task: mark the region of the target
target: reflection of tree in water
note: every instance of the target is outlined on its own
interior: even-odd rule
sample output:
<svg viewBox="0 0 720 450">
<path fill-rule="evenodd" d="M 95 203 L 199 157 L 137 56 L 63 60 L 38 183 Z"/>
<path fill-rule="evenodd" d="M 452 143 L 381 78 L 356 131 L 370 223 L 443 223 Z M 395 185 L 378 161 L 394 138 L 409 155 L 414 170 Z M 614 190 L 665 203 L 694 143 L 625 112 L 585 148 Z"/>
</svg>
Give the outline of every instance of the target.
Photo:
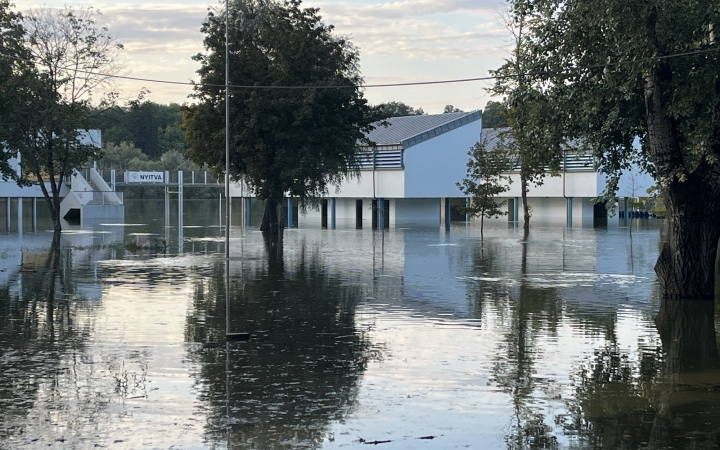
<svg viewBox="0 0 720 450">
<path fill-rule="evenodd" d="M 573 376 L 575 395 L 568 403 L 569 415 L 561 421 L 566 434 L 574 437 L 578 448 L 717 448 L 720 444 L 720 371 L 718 367 L 717 341 L 714 330 L 714 306 L 713 301 L 663 300 L 657 322 L 662 345 L 641 347 L 636 358 L 622 352 L 612 343 L 596 352 L 592 359 L 578 368 Z"/>
<path fill-rule="evenodd" d="M 285 265 L 281 254 L 272 245 L 267 263 L 243 269 L 241 278 L 231 283 L 231 315 L 248 319 L 231 325 L 252 333 L 253 339 L 247 343 L 230 343 L 227 356 L 224 343 L 216 346 L 210 343 L 222 342 L 225 331 L 225 298 L 223 269 L 218 266 L 208 281 L 208 287 L 198 286 L 194 298 L 194 307 L 187 320 L 186 339 L 197 344 L 191 348 L 191 358 L 201 364 L 197 376 L 201 391 L 211 410 L 208 433 L 213 441 L 230 440 L 230 446 L 251 446 L 255 448 L 317 448 L 326 436 L 329 423 L 341 419 L 355 407 L 359 381 L 372 355 L 368 339 L 355 325 L 355 307 L 362 297 L 361 287 L 349 285 L 331 273 L 318 258 L 308 258 L 302 251 L 291 264 Z M 226 419 L 227 410 L 230 416 L 228 425 Z"/>
<path fill-rule="evenodd" d="M 0 287 L 0 358 L 3 368 L 0 372 L 0 439 L 20 438 L 42 422 L 50 435 L 51 429 L 62 415 L 59 411 L 55 415 L 49 408 L 40 408 L 38 414 L 46 416 L 42 418 L 28 416 L 41 397 L 49 404 L 54 399 L 62 401 L 66 394 L 60 381 L 71 368 L 65 363 L 82 357 L 83 342 L 88 338 L 90 328 L 74 321 L 73 305 L 65 291 L 72 290 L 62 272 L 62 268 L 70 257 L 70 252 L 61 250 L 59 246 L 59 234 L 48 252 L 27 252 L 23 259 L 23 268 L 8 285 Z M 85 408 L 92 408 L 94 404 L 88 404 Z M 55 407 L 62 410 L 59 404 Z"/>
<path fill-rule="evenodd" d="M 511 449 L 530 448 L 554 448 L 559 445 L 551 427 L 546 424 L 542 408 L 535 403 L 541 389 L 548 385 L 547 380 L 540 380 L 536 378 L 535 362 L 541 355 L 542 350 L 537 343 L 538 336 L 556 337 L 558 325 L 562 317 L 562 305 L 555 289 L 533 287 L 527 280 L 528 230 L 525 230 L 521 246 L 521 275 L 517 289 L 503 289 L 494 288 L 481 294 L 486 301 L 494 302 L 496 311 L 502 315 L 508 330 L 500 344 L 497 354 L 497 360 L 494 365 L 492 381 L 512 397 L 513 416 L 509 431 L 505 438 L 506 446 Z M 492 246 L 484 243 L 479 243 L 484 250 L 474 252 L 474 270 L 479 276 L 498 273 L 499 269 L 495 265 L 495 257 Z"/>
</svg>

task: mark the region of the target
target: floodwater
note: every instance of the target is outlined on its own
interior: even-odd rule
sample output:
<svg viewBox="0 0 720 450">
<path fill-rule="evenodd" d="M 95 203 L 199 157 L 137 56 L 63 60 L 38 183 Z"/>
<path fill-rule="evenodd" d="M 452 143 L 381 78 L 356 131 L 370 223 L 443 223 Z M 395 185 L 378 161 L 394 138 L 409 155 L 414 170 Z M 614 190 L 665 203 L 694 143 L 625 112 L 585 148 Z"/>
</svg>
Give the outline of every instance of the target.
<svg viewBox="0 0 720 450">
<path fill-rule="evenodd" d="M 165 228 L 162 200 L 127 201 L 125 224 L 97 224 L 90 229 L 70 228 L 64 234 L 57 252 L 51 251 L 52 234 L 45 231 L 0 234 L 0 448 L 318 449 L 363 448 L 372 443 L 385 449 L 513 448 L 716 448 L 720 442 L 720 390 L 713 304 L 682 311 L 669 334 L 661 337 L 654 321 L 661 307 L 653 266 L 663 238 L 661 221 L 634 221 L 630 230 L 611 218 L 608 226 L 595 228 L 533 227 L 528 236 L 504 223 L 490 223 L 481 242 L 478 229 L 455 223 L 448 233 L 442 228 L 372 230 L 303 228 L 286 230 L 282 247 L 266 244 L 258 231 L 232 228 L 230 265 L 226 267 L 218 201 L 186 201 L 183 232 L 177 229 L 175 216 Z M 168 252 L 129 251 L 122 244 L 145 232 L 168 239 Z M 249 342 L 226 342 L 225 331 L 251 333 Z M 705 348 L 704 356 L 688 348 Z"/>
</svg>

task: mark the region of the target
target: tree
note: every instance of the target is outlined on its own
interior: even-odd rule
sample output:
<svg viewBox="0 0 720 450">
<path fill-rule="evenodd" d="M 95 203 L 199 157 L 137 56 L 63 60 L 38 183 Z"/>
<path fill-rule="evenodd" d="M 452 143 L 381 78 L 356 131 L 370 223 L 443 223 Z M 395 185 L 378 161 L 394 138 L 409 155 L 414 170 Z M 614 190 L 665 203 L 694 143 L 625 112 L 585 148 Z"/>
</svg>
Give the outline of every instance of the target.
<svg viewBox="0 0 720 450">
<path fill-rule="evenodd" d="M 473 196 L 468 206 L 461 209 L 467 214 L 481 219 L 481 240 L 484 236 L 484 218 L 499 217 L 508 213 L 500 208 L 507 202 L 505 201 L 497 202 L 497 196 L 509 190 L 510 176 L 504 175 L 511 167 L 511 163 L 504 146 L 499 145 L 489 151 L 485 143 L 478 143 L 468 152 L 469 158 L 466 177 L 461 183 L 457 183 L 458 188 L 466 195 Z"/>
<path fill-rule="evenodd" d="M 99 169 L 113 169 L 121 171 L 134 170 L 139 170 L 138 164 L 148 161 L 148 156 L 130 142 L 122 142 L 118 145 L 111 142 L 104 142 L 102 148 L 102 158 L 98 162 Z"/>
<path fill-rule="evenodd" d="M 3 180 L 18 179 L 17 171 L 9 163 L 10 159 L 16 156 L 16 150 L 7 145 L 12 138 L 13 126 L 13 119 L 22 105 L 30 81 L 34 80 L 36 76 L 29 61 L 31 56 L 24 46 L 24 30 L 22 26 L 22 16 L 10 10 L 13 5 L 6 0 L 0 0 L 0 56 L 0 98 L 0 150 L 0 176 Z"/>
<path fill-rule="evenodd" d="M 614 195 L 620 173 L 635 160 L 656 178 L 667 211 L 667 238 L 655 267 L 663 295 L 678 298 L 714 298 L 716 249 L 720 238 L 720 163 L 720 46 L 715 29 L 720 21 L 720 9 L 714 0 L 683 0 L 668 2 L 657 0 L 580 0 L 569 3 L 559 0 L 533 2 L 538 20 L 532 27 L 533 57 L 542 76 L 540 82 L 550 85 L 557 109 L 566 119 L 567 137 L 580 139 L 594 150 L 604 172 L 610 176 L 606 196 Z M 631 143 L 639 136 L 642 150 L 636 152 Z"/>
<path fill-rule="evenodd" d="M 520 184 L 523 209 L 523 228 L 528 229 L 531 215 L 527 199 L 529 184 L 541 185 L 547 175 L 558 175 L 564 157 L 563 148 L 562 129 L 555 127 L 557 113 L 552 106 L 545 86 L 531 79 L 527 74 L 533 72 L 533 62 L 531 51 L 533 47 L 529 28 L 536 18 L 531 3 L 511 1 L 506 24 L 508 29 L 512 34 L 514 45 L 511 55 L 499 69 L 490 72 L 496 77 L 495 85 L 489 90 L 492 94 L 504 97 L 502 114 L 510 128 L 503 131 L 506 144 L 511 151 L 519 166 Z"/>
<path fill-rule="evenodd" d="M 230 174 L 234 180 L 243 179 L 259 199 L 266 200 L 265 217 L 260 229 L 274 235 L 280 235 L 278 206 L 286 195 L 296 197 L 304 204 L 326 193 L 329 185 L 338 183 L 354 170 L 359 142 L 366 142 L 365 132 L 372 121 L 370 110 L 359 86 L 362 80 L 358 66 L 358 52 L 348 40 L 333 34 L 333 27 L 323 23 L 317 9 L 301 9 L 299 0 L 283 2 L 244 0 L 231 3 L 230 60 L 230 84 L 237 86 L 266 86 L 257 88 L 232 88 L 230 103 L 230 129 L 231 137 Z M 210 12 L 202 27 L 206 52 L 195 57 L 202 67 L 197 71 L 201 80 L 192 95 L 198 102 L 184 109 L 184 125 L 190 158 L 198 164 L 207 164 L 219 173 L 225 171 L 225 105 L 224 74 L 225 70 L 224 17 Z M 271 88 L 291 86 L 296 88 Z M 326 88 L 314 86 L 338 86 Z"/>
<path fill-rule="evenodd" d="M 65 178 L 71 174 L 73 169 L 85 163 L 100 152 L 95 143 L 89 142 L 87 131 L 90 127 L 90 114 L 88 106 L 96 93 L 111 86 L 111 75 L 118 70 L 115 64 L 117 52 L 121 47 L 105 28 L 97 28 L 95 24 L 100 13 L 92 8 L 76 12 L 71 7 L 60 10 L 42 9 L 30 11 L 24 21 L 26 32 L 26 45 L 36 71 L 36 75 L 24 95 L 24 107 L 16 113 L 13 122 L 13 131 L 7 142 L 10 147 L 16 149 L 21 157 L 21 173 L 18 180 L 18 184 L 28 184 L 34 181 L 39 182 L 48 206 L 55 232 L 61 231 L 60 202 L 60 193 Z M 43 180 L 51 186 L 49 190 Z"/>
<path fill-rule="evenodd" d="M 449 113 L 454 113 L 463 112 L 463 111 L 457 108 L 452 105 L 446 105 L 443 111 L 444 114 Z"/>
<path fill-rule="evenodd" d="M 505 117 L 506 109 L 505 105 L 501 102 L 493 101 L 488 101 L 483 111 L 482 120 L 482 128 L 501 128 L 508 127 L 508 123 Z"/>
<path fill-rule="evenodd" d="M 418 108 L 416 109 L 402 102 L 392 101 L 372 106 L 372 111 L 375 116 L 375 120 L 384 120 L 393 117 L 397 117 L 419 115 L 426 115 L 422 108 Z"/>
</svg>

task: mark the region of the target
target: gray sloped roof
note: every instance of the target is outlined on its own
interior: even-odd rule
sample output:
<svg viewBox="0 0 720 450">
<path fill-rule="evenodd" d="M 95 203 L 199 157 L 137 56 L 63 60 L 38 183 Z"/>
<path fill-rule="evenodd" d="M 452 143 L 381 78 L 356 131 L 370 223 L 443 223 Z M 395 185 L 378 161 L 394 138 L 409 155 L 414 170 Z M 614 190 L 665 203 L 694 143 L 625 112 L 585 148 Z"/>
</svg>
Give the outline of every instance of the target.
<svg viewBox="0 0 720 450">
<path fill-rule="evenodd" d="M 375 129 L 368 133 L 368 138 L 378 145 L 401 145 L 407 148 L 475 121 L 480 120 L 482 114 L 480 110 L 471 112 L 449 113 L 442 114 L 395 117 L 387 119 L 389 126 L 385 126 L 378 122 L 374 122 Z"/>
<path fill-rule="evenodd" d="M 508 127 L 503 127 L 501 128 L 490 128 L 482 129 L 481 141 L 485 146 L 486 151 L 491 151 L 495 150 L 500 140 L 500 136 L 504 133 L 507 133 L 505 137 L 506 141 L 512 141 L 512 135 L 507 132 L 511 129 Z"/>
</svg>

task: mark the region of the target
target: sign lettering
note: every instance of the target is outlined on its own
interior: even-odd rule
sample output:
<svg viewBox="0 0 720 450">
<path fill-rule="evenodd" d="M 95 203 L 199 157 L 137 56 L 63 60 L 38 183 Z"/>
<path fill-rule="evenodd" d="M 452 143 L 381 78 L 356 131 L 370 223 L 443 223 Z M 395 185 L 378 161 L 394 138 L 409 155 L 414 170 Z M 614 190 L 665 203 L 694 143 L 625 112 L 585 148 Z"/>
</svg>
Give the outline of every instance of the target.
<svg viewBox="0 0 720 450">
<path fill-rule="evenodd" d="M 139 183 L 164 183 L 164 172 L 128 172 L 128 182 Z"/>
</svg>

